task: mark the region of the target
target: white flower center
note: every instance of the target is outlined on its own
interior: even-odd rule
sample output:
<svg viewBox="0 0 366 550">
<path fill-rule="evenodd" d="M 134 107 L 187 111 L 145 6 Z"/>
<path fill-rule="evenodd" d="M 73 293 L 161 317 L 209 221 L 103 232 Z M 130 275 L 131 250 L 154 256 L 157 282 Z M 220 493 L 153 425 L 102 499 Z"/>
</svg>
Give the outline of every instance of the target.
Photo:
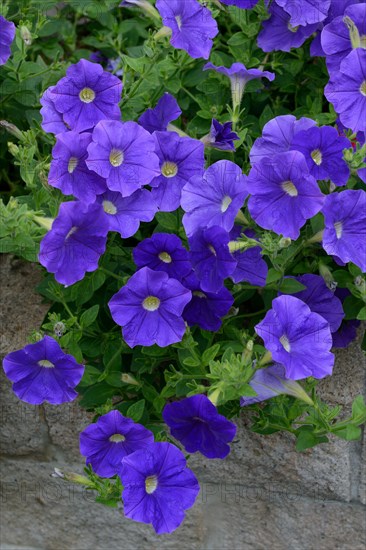
<svg viewBox="0 0 366 550">
<path fill-rule="evenodd" d="M 289 196 L 294 197 L 298 196 L 298 192 L 294 184 L 290 181 L 286 181 L 282 183 L 282 188 Z"/>
<path fill-rule="evenodd" d="M 125 441 L 126 437 L 121 434 L 116 433 L 109 437 L 109 441 L 115 443 L 117 443 Z"/>
<path fill-rule="evenodd" d="M 291 32 L 296 33 L 298 31 L 299 27 L 300 26 L 295 26 L 295 27 L 290 24 L 290 21 L 287 25 L 288 30 Z"/>
<path fill-rule="evenodd" d="M 123 151 L 116 149 L 113 148 L 110 153 L 109 158 L 110 164 L 114 167 L 118 167 L 123 163 L 124 159 L 124 155 Z"/>
<path fill-rule="evenodd" d="M 342 237 L 343 231 L 343 226 L 342 222 L 339 221 L 334 224 L 334 228 L 336 232 L 337 239 L 340 239 Z"/>
<path fill-rule="evenodd" d="M 360 91 L 363 96 L 366 96 L 366 80 L 364 80 L 361 85 L 360 87 Z"/>
<path fill-rule="evenodd" d="M 292 351 L 291 350 L 291 346 L 288 338 L 285 334 L 280 337 L 280 341 L 284 349 L 288 352 Z"/>
<path fill-rule="evenodd" d="M 360 46 L 362 49 L 366 49 L 366 35 L 361 35 L 360 38 Z"/>
<path fill-rule="evenodd" d="M 68 171 L 70 174 L 74 171 L 78 164 L 79 159 L 75 157 L 70 157 L 68 164 Z"/>
<path fill-rule="evenodd" d="M 69 237 L 73 235 L 78 229 L 78 227 L 77 226 L 73 226 L 69 231 L 66 236 L 65 239 L 65 240 L 69 239 Z"/>
<path fill-rule="evenodd" d="M 150 311 L 155 311 L 159 308 L 160 304 L 160 299 L 154 296 L 148 296 L 143 300 L 142 305 L 145 310 Z"/>
<path fill-rule="evenodd" d="M 216 252 L 214 248 L 210 243 L 208 246 L 208 248 L 212 253 L 214 256 L 217 256 Z"/>
<path fill-rule="evenodd" d="M 145 482 L 145 489 L 147 494 L 152 494 L 157 488 L 158 484 L 158 480 L 157 476 L 153 475 L 154 476 L 150 476 L 146 477 Z"/>
<path fill-rule="evenodd" d="M 206 294 L 202 293 L 204 292 L 198 291 L 193 291 L 192 294 L 193 295 L 198 297 L 202 299 L 203 298 L 207 298 Z"/>
<path fill-rule="evenodd" d="M 56 366 L 53 363 L 48 360 L 45 359 L 43 360 L 38 361 L 38 365 L 45 368 L 53 368 Z"/>
<path fill-rule="evenodd" d="M 91 89 L 87 87 L 84 87 L 79 93 L 79 97 L 81 101 L 88 104 L 89 103 L 93 102 L 96 96 L 95 92 Z"/>
<path fill-rule="evenodd" d="M 182 25 L 182 20 L 180 15 L 177 15 L 176 17 L 175 15 L 175 19 L 179 30 L 181 29 Z"/>
<path fill-rule="evenodd" d="M 172 259 L 170 255 L 166 252 L 160 252 L 158 256 L 161 261 L 168 264 L 172 262 Z"/>
<path fill-rule="evenodd" d="M 104 211 L 108 214 L 114 215 L 117 213 L 117 209 L 115 205 L 110 201 L 106 200 L 104 200 L 102 204 Z"/>
<path fill-rule="evenodd" d="M 224 213 L 226 212 L 230 205 L 232 201 L 232 200 L 229 196 L 225 196 L 222 201 L 221 204 L 221 212 Z"/>
<path fill-rule="evenodd" d="M 161 168 L 161 172 L 165 177 L 170 178 L 176 176 L 178 172 L 178 166 L 176 163 L 169 161 L 165 161 L 167 162 L 164 162 Z"/>
<path fill-rule="evenodd" d="M 322 154 L 320 150 L 318 149 L 316 149 L 311 152 L 311 157 L 315 164 L 319 166 L 322 162 Z"/>
</svg>

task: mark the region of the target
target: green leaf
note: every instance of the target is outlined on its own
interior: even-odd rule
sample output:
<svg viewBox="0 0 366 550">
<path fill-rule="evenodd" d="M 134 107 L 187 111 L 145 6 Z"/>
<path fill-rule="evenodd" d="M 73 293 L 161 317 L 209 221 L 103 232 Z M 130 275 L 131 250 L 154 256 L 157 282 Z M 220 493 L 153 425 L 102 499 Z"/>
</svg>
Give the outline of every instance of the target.
<svg viewBox="0 0 366 550">
<path fill-rule="evenodd" d="M 187 357 L 187 358 L 183 360 L 183 364 L 187 366 L 189 366 L 196 367 L 200 365 L 200 361 L 198 358 L 194 357 L 190 356 L 192 357 Z"/>
<path fill-rule="evenodd" d="M 337 437 L 350 441 L 353 440 L 357 440 L 361 438 L 362 432 L 361 428 L 352 424 L 350 424 L 340 430 L 337 430 L 333 432 Z"/>
<path fill-rule="evenodd" d="M 311 448 L 322 442 L 328 442 L 328 438 L 326 436 L 322 436 L 316 435 L 313 431 L 312 427 L 304 426 L 298 430 L 296 445 L 296 451 L 303 451 L 309 448 Z"/>
<path fill-rule="evenodd" d="M 205 350 L 206 351 L 202 354 L 201 363 L 202 366 L 208 366 L 211 360 L 215 359 L 216 356 L 220 349 L 220 344 L 218 343 Z"/>
<path fill-rule="evenodd" d="M 80 318 L 80 323 L 82 327 L 87 327 L 91 325 L 94 322 L 98 315 L 99 310 L 99 306 L 98 303 L 87 310 L 83 312 L 83 313 Z"/>
<path fill-rule="evenodd" d="M 282 273 L 278 271 L 273 268 L 270 268 L 267 275 L 266 284 L 268 285 L 272 283 L 273 282 L 277 281 L 282 277 Z"/>
<path fill-rule="evenodd" d="M 364 306 L 359 312 L 357 316 L 357 319 L 362 321 L 366 320 L 366 306 Z"/>
<path fill-rule="evenodd" d="M 359 313 L 363 306 L 363 304 L 359 299 L 352 295 L 351 296 L 347 296 L 343 303 L 343 307 L 345 314 L 345 320 L 347 320 L 356 319 Z"/>
<path fill-rule="evenodd" d="M 126 417 L 127 416 L 136 422 L 139 422 L 143 415 L 145 406 L 145 399 L 142 399 L 129 407 L 126 413 Z"/>
<path fill-rule="evenodd" d="M 285 279 L 284 279 L 279 288 L 280 291 L 286 294 L 294 294 L 301 291 L 305 289 L 306 287 L 298 281 L 292 278 L 287 278 Z"/>
</svg>

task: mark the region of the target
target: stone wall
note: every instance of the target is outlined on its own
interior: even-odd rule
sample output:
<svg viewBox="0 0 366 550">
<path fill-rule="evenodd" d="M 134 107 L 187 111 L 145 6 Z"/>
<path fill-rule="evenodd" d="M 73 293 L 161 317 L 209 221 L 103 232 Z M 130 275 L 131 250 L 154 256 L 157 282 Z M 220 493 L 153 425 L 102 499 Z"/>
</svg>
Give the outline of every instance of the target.
<svg viewBox="0 0 366 550">
<path fill-rule="evenodd" d="M 54 467 L 82 473 L 83 460 L 78 451 L 78 434 L 90 421 L 90 417 L 79 410 L 76 403 L 55 407 L 50 406 L 32 407 L 20 402 L 12 393 L 10 384 L 1 372 L 1 425 L 0 440 L 2 491 L 1 496 L 1 549 L 83 550 L 130 549 L 169 549 L 173 548 L 219 550 L 243 549 L 304 550 L 364 549 L 366 544 L 365 495 L 365 442 L 350 443 L 334 438 L 328 443 L 302 453 L 295 453 L 293 439 L 286 434 L 259 436 L 248 431 L 244 417 L 240 420 L 238 434 L 228 458 L 223 461 L 193 457 L 189 464 L 199 477 L 202 489 L 196 504 L 187 514 L 184 524 L 171 536 L 156 536 L 150 526 L 135 523 L 124 518 L 120 509 L 111 509 L 95 503 L 92 495 L 83 489 L 51 477 Z M 23 346 L 30 331 L 38 328 L 47 309 L 32 290 L 41 276 L 36 267 L 4 255 L 1 260 L 1 356 Z M 334 376 L 321 383 L 323 397 L 330 403 L 341 403 L 347 412 L 354 396 L 365 388 L 365 364 L 358 343 L 338 353 Z"/>
</svg>

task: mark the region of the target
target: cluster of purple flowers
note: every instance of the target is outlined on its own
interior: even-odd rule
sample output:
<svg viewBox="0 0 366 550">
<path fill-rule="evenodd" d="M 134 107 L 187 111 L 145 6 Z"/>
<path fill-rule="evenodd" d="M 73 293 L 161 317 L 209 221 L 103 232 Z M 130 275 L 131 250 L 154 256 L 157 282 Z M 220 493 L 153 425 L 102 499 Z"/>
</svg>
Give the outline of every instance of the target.
<svg viewBox="0 0 366 550">
<path fill-rule="evenodd" d="M 88 426 L 80 435 L 80 451 L 97 474 L 107 478 L 119 475 L 123 485 L 124 512 L 127 517 L 143 523 L 151 523 L 158 534 L 168 533 L 176 529 L 183 521 L 185 511 L 193 505 L 199 491 L 199 484 L 193 472 L 187 468 L 185 456 L 173 443 L 163 442 L 155 443 L 153 434 L 141 425 L 123 416 L 118 410 L 113 410 L 99 418 L 97 422 Z M 200 452 L 208 458 L 224 458 L 230 451 L 229 442 L 233 440 L 236 432 L 236 426 L 217 412 L 216 408 L 205 395 L 197 395 L 166 405 L 162 417 L 170 428 L 172 436 L 183 444 L 187 452 Z"/>
</svg>

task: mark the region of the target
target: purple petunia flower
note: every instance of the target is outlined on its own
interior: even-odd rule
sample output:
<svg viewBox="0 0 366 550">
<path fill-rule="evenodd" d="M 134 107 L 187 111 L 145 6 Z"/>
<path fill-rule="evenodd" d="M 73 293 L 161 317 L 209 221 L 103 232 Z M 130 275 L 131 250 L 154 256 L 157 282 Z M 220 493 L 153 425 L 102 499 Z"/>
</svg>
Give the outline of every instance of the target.
<svg viewBox="0 0 366 550">
<path fill-rule="evenodd" d="M 80 200 L 86 203 L 94 202 L 97 195 L 103 193 L 106 189 L 106 181 L 94 172 L 89 170 L 85 162 L 87 155 L 87 148 L 91 141 L 91 133 L 78 134 L 77 132 L 71 131 L 57 135 L 56 143 L 52 151 L 52 155 L 53 159 L 50 166 L 48 181 L 50 185 L 59 189 L 66 195 L 73 195 Z"/>
<path fill-rule="evenodd" d="M 194 176 L 202 176 L 204 169 L 204 146 L 201 141 L 187 137 L 181 137 L 174 132 L 155 132 L 154 137 L 156 145 L 155 151 L 160 161 L 160 174 L 151 181 L 152 191 L 152 196 L 161 211 L 169 212 L 175 210 L 180 207 L 182 187 Z"/>
<path fill-rule="evenodd" d="M 349 347 L 347 346 L 356 339 L 357 335 L 357 330 L 361 322 L 357 320 L 349 320 L 347 321 L 343 321 L 339 329 L 332 335 L 333 341 L 333 348 L 337 348 L 337 349 Z"/>
<path fill-rule="evenodd" d="M 342 303 L 327 286 L 323 278 L 320 276 L 312 274 L 306 274 L 301 276 L 295 277 L 295 279 L 306 287 L 305 289 L 295 293 L 293 295 L 307 304 L 312 311 L 322 316 L 329 324 L 331 332 L 333 333 L 338 330 L 344 317 L 344 313 Z"/>
<path fill-rule="evenodd" d="M 247 181 L 248 190 L 251 194 L 248 204 L 250 214 L 260 227 L 271 230 L 277 233 L 294 240 L 299 237 L 301 227 L 311 218 L 321 210 L 324 202 L 324 196 L 320 191 L 316 181 L 310 174 L 304 156 L 297 150 L 278 154 L 274 159 L 265 158 L 253 166 Z"/>
<path fill-rule="evenodd" d="M 246 84 L 253 79 L 267 78 L 270 82 L 274 80 L 276 74 L 266 71 L 262 71 L 258 69 L 248 69 L 241 63 L 235 63 L 229 68 L 222 66 L 216 66 L 209 62 L 203 68 L 203 70 L 207 70 L 212 69 L 219 73 L 223 74 L 230 79 L 233 102 L 234 106 L 240 105 Z"/>
<path fill-rule="evenodd" d="M 0 14 L 0 65 L 4 65 L 10 57 L 11 53 L 11 49 L 10 47 L 15 37 L 16 28 L 14 23 L 7 20 L 2 16 Z"/>
<path fill-rule="evenodd" d="M 312 404 L 313 403 L 300 384 L 286 377 L 285 368 L 279 364 L 273 364 L 271 366 L 257 370 L 248 384 L 257 392 L 257 396 L 253 397 L 243 396 L 240 400 L 240 405 L 245 406 L 252 405 L 282 394 L 287 394 Z"/>
<path fill-rule="evenodd" d="M 246 281 L 253 285 L 261 287 L 265 286 L 268 273 L 268 266 L 261 254 L 261 246 L 253 247 L 243 251 L 239 250 L 232 253 L 233 257 L 237 261 L 237 265 L 231 277 L 234 283 Z M 242 232 L 249 238 L 255 239 L 255 232 L 251 230 L 247 230 L 243 231 L 239 226 L 234 226 L 234 227 L 230 234 L 231 239 L 236 240 Z"/>
<path fill-rule="evenodd" d="M 297 133 L 294 137 L 291 144 L 291 149 L 299 151 L 304 155 L 311 175 L 317 180 L 330 179 L 335 184 L 341 186 L 346 185 L 350 175 L 350 170 L 346 162 L 343 158 L 343 150 L 351 148 L 351 143 L 347 138 L 339 136 L 337 130 L 329 126 L 313 127 L 307 130 Z"/>
<path fill-rule="evenodd" d="M 212 459 L 217 458 L 223 459 L 229 454 L 230 450 L 228 443 L 234 439 L 236 432 L 236 425 L 228 420 L 226 417 L 218 413 L 217 409 L 204 394 L 192 396 L 166 405 L 162 413 L 163 419 L 170 429 L 172 436 L 182 443 L 188 453 L 193 453 L 198 451 L 205 456 Z"/>
<path fill-rule="evenodd" d="M 333 104 L 335 110 L 339 116 L 340 120 L 346 127 L 351 129 L 355 132 L 366 132 L 366 50 L 358 49 L 354 49 L 342 62 L 339 71 L 332 73 L 329 82 L 324 89 L 324 93 L 328 101 Z"/>
<path fill-rule="evenodd" d="M 232 131 L 232 122 L 227 122 L 223 124 L 214 119 L 212 121 L 210 132 L 208 135 L 201 139 L 205 146 L 225 151 L 235 151 L 234 141 L 240 139 L 236 133 Z"/>
<path fill-rule="evenodd" d="M 88 157 L 86 161 L 88 168 L 105 178 L 109 189 L 121 193 L 123 197 L 129 196 L 144 185 L 149 184 L 154 177 L 159 173 L 159 160 L 154 151 L 155 145 L 153 137 L 143 128 L 136 123 L 131 121 L 123 123 L 118 121 L 103 120 L 95 127 L 92 136 L 92 142 L 88 147 Z"/>
<path fill-rule="evenodd" d="M 364 48 L 364 43 L 366 32 L 366 4 L 355 4 L 347 7 L 342 15 L 336 17 L 327 25 L 323 29 L 321 35 L 321 46 L 326 55 L 327 66 L 330 73 L 339 70 L 341 63 L 353 49 L 360 48 Z"/>
<path fill-rule="evenodd" d="M 273 2 L 268 10 L 272 17 L 262 23 L 263 27 L 258 36 L 257 43 L 260 48 L 265 52 L 269 52 L 278 50 L 287 52 L 294 48 L 300 47 L 313 33 L 318 27 L 318 23 L 311 24 L 304 26 L 293 26 L 290 22 L 290 15 L 282 8 Z"/>
<path fill-rule="evenodd" d="M 331 0 L 275 0 L 277 4 L 285 10 L 290 16 L 290 24 L 294 27 L 301 25 L 304 26 L 311 24 L 319 23 L 325 20 L 328 14 L 331 2 Z"/>
<path fill-rule="evenodd" d="M 137 267 L 141 268 L 146 266 L 155 271 L 164 271 L 167 275 L 180 281 L 191 272 L 192 268 L 188 256 L 188 252 L 183 246 L 179 237 L 173 234 L 161 233 L 154 233 L 152 237 L 144 240 L 137 245 L 133 252 L 133 258 Z"/>
<path fill-rule="evenodd" d="M 3 361 L 3 367 L 6 375 L 13 383 L 13 390 L 17 397 L 25 402 L 35 405 L 39 405 L 45 402 L 55 405 L 74 400 L 78 395 L 74 388 L 80 381 L 84 372 L 84 366 L 77 363 L 73 356 L 65 354 L 55 339 L 45 335 L 42 340 L 26 346 L 22 349 L 8 354 Z"/>
<path fill-rule="evenodd" d="M 241 9 L 250 9 L 254 7 L 258 2 L 260 0 L 218 0 L 223 4 L 231 6 L 232 5 L 237 7 Z"/>
<path fill-rule="evenodd" d="M 109 231 L 116 231 L 120 234 L 122 238 L 128 238 L 134 235 L 138 231 L 141 221 L 147 222 L 152 221 L 156 213 L 157 209 L 155 202 L 151 199 L 151 193 L 146 189 L 142 189 L 136 191 L 128 197 L 123 197 L 119 192 L 108 191 L 97 197 L 97 202 L 101 204 L 109 224 Z"/>
<path fill-rule="evenodd" d="M 137 451 L 123 458 L 120 476 L 124 488 L 122 496 L 124 505 L 124 512 L 125 516 L 136 521 L 152 524 L 157 534 L 169 533 L 175 530 L 184 520 L 184 511 L 193 505 L 199 492 L 199 484 L 193 472 L 187 467 L 184 455 L 176 446 L 167 442 L 159 442 L 151 445 L 149 449 Z"/>
<path fill-rule="evenodd" d="M 182 191 L 181 205 L 185 213 L 183 217 L 183 225 L 188 236 L 192 235 L 198 228 L 217 226 L 223 227 L 226 231 L 230 231 L 233 227 L 235 218 L 243 204 L 248 194 L 246 182 L 247 177 L 242 174 L 241 168 L 232 162 L 226 160 L 222 160 L 212 164 L 201 177 L 194 175 L 184 187 Z"/>
<path fill-rule="evenodd" d="M 127 344 L 131 347 L 138 345 L 150 346 L 155 343 L 162 348 L 174 343 L 181 341 L 185 332 L 185 324 L 182 318 L 182 313 L 185 306 L 191 299 L 191 292 L 178 281 L 168 276 L 165 272 L 154 271 L 147 267 L 143 267 L 132 276 L 124 287 L 110 299 L 109 306 L 113 320 L 123 328 L 123 336 Z"/>
<path fill-rule="evenodd" d="M 204 330 L 216 332 L 221 326 L 222 322 L 221 320 L 229 311 L 234 302 L 232 294 L 223 286 L 217 293 L 207 292 L 203 292 L 199 280 L 192 272 L 183 282 L 184 286 L 192 291 L 192 299 L 186 306 L 183 312 L 183 319 L 191 326 L 197 325 Z"/>
<path fill-rule="evenodd" d="M 366 270 L 366 192 L 362 190 L 346 190 L 340 193 L 334 193 L 326 197 L 322 212 L 324 215 L 325 226 L 322 245 L 327 254 L 337 256 L 345 263 L 352 262 L 358 266 L 364 273 Z"/>
<path fill-rule="evenodd" d="M 53 222 L 51 230 L 45 235 L 40 244 L 39 260 L 49 273 L 54 273 L 56 280 L 60 283 L 68 286 L 82 279 L 86 272 L 91 272 L 97 269 L 100 256 L 105 252 L 108 229 L 108 223 L 105 218 L 103 210 L 99 204 L 86 205 L 77 201 L 61 203 L 58 215 Z"/>
<path fill-rule="evenodd" d="M 40 99 L 40 102 L 42 106 L 40 113 L 42 116 L 42 123 L 41 125 L 44 131 L 48 133 L 58 134 L 69 131 L 68 128 L 64 121 L 62 114 L 59 112 L 57 110 L 54 103 L 55 96 L 53 92 L 56 86 L 52 86 L 45 90 L 45 91 Z"/>
<path fill-rule="evenodd" d="M 250 160 L 252 165 L 267 157 L 273 158 L 280 153 L 288 151 L 295 137 L 299 132 L 307 130 L 312 127 L 316 126 L 316 122 L 309 118 L 303 117 L 298 120 L 292 115 L 282 115 L 271 120 L 263 126 L 262 137 L 255 140 L 250 153 Z"/>
<path fill-rule="evenodd" d="M 222 288 L 225 278 L 229 276 L 234 272 L 236 265 L 236 261 L 230 253 L 228 245 L 230 239 L 228 233 L 222 228 L 218 226 L 213 226 L 205 229 L 200 229 L 189 238 L 190 252 L 190 258 L 196 275 L 200 282 L 202 290 L 216 293 Z"/>
<path fill-rule="evenodd" d="M 95 473 L 103 477 L 109 478 L 120 472 L 122 460 L 125 456 L 130 454 L 138 450 L 147 448 L 154 443 L 154 437 L 152 433 L 141 425 L 134 422 L 132 419 L 124 417 L 118 410 L 113 410 L 98 418 L 97 422 L 90 425 L 80 433 L 80 453 L 86 457 L 86 464 L 91 465 Z"/>
<path fill-rule="evenodd" d="M 82 58 L 78 63 L 67 68 L 66 76 L 60 80 L 52 90 L 53 100 L 56 110 L 63 115 L 64 122 L 68 124 L 71 129 L 80 132 L 93 128 L 100 121 L 106 119 L 114 119 L 119 120 L 121 116 L 118 104 L 121 98 L 122 86 L 120 79 L 104 70 L 102 66 Z"/>
<path fill-rule="evenodd" d="M 309 307 L 301 300 L 293 296 L 283 295 L 273 300 L 272 309 L 268 311 L 262 322 L 255 326 L 255 331 L 264 341 L 266 347 L 272 354 L 273 359 L 284 366 L 286 371 L 286 377 L 295 380 L 301 379 L 311 376 L 315 378 L 322 378 L 332 373 L 334 361 L 334 356 L 330 351 L 332 344 L 332 339 L 328 322 L 320 315 L 311 311 Z"/>
<path fill-rule="evenodd" d="M 179 118 L 182 112 L 175 98 L 170 93 L 165 93 L 159 100 L 157 104 L 154 108 L 147 109 L 147 111 L 140 116 L 138 120 L 139 124 L 149 132 L 152 133 L 155 131 L 166 131 L 169 123 Z"/>
<path fill-rule="evenodd" d="M 191 0 L 188 2 L 185 0 L 157 0 L 156 7 L 162 18 L 164 25 L 168 27 L 172 30 L 172 37 L 170 41 L 171 45 L 176 48 L 185 50 L 192 58 L 203 58 L 208 59 L 210 54 L 214 37 L 219 33 L 216 21 L 212 16 L 210 10 L 203 6 L 196 0 Z"/>
</svg>

